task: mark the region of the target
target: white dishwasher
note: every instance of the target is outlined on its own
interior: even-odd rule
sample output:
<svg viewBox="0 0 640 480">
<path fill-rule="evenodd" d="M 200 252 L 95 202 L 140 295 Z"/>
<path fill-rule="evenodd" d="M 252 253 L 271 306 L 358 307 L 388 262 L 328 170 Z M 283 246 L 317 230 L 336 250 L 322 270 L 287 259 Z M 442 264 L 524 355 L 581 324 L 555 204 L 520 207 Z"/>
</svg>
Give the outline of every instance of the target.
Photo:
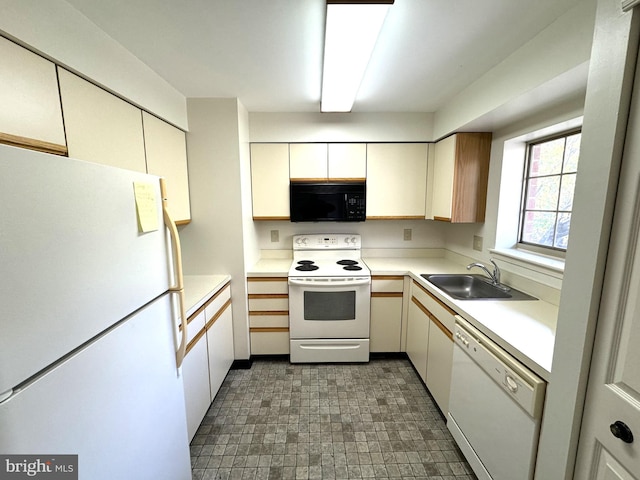
<svg viewBox="0 0 640 480">
<path fill-rule="evenodd" d="M 545 381 L 534 374 L 461 317 L 456 316 L 452 378 L 447 426 L 479 480 L 529 480 L 533 478 L 546 385 Z"/>
</svg>

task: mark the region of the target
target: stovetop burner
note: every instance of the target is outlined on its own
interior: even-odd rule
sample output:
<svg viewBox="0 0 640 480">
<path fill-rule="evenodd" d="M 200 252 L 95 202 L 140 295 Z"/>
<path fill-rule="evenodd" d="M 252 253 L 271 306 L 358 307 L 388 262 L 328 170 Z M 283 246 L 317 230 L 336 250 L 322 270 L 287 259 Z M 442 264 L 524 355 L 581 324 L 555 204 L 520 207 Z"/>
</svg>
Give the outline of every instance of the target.
<svg viewBox="0 0 640 480">
<path fill-rule="evenodd" d="M 318 270 L 319 268 L 320 267 L 314 264 L 316 262 L 309 260 L 302 260 L 297 262 L 299 266 L 295 267 L 295 270 L 300 271 L 311 271 Z"/>
<path fill-rule="evenodd" d="M 356 260 L 352 260 L 345 259 L 335 262 L 339 265 L 348 265 L 346 266 L 356 265 L 358 262 Z"/>
<path fill-rule="evenodd" d="M 343 267 L 344 270 L 355 271 L 362 270 L 362 267 L 354 264 L 350 264 Z"/>
</svg>

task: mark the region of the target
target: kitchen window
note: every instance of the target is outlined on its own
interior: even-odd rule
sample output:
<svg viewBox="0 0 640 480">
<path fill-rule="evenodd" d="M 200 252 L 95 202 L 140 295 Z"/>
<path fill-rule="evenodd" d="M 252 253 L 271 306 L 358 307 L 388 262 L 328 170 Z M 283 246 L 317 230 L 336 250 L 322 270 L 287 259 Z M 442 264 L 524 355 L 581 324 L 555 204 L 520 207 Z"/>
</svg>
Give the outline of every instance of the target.
<svg viewBox="0 0 640 480">
<path fill-rule="evenodd" d="M 549 138 L 529 142 L 526 149 L 527 155 L 525 166 L 520 217 L 519 240 L 520 247 L 550 254 L 563 255 L 567 248 L 580 147 L 581 133 L 579 129 Z"/>
</svg>

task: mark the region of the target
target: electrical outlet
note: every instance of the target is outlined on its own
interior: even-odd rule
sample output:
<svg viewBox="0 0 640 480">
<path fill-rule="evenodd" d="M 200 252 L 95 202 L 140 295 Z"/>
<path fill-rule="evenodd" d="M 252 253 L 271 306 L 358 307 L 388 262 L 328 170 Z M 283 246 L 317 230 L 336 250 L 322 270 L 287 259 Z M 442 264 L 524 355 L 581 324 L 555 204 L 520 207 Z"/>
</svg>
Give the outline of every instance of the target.
<svg viewBox="0 0 640 480">
<path fill-rule="evenodd" d="M 404 241 L 410 241 L 412 238 L 412 229 L 404 229 Z"/>
<path fill-rule="evenodd" d="M 271 230 L 270 233 L 271 238 L 271 242 L 277 243 L 278 241 L 279 243 L 279 230 Z"/>
<path fill-rule="evenodd" d="M 473 249 L 477 251 L 482 251 L 483 249 L 483 237 L 474 235 L 473 238 Z"/>
</svg>

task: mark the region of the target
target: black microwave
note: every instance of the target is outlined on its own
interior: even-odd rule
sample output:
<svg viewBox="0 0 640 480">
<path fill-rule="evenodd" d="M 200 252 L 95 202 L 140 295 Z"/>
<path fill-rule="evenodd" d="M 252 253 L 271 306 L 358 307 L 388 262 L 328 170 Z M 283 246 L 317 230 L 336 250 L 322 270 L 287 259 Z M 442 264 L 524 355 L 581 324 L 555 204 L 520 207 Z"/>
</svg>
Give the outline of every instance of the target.
<svg viewBox="0 0 640 480">
<path fill-rule="evenodd" d="M 290 182 L 290 221 L 295 222 L 318 222 L 323 221 L 352 222 L 365 221 L 366 213 L 366 182 L 315 183 L 297 182 Z"/>
</svg>

